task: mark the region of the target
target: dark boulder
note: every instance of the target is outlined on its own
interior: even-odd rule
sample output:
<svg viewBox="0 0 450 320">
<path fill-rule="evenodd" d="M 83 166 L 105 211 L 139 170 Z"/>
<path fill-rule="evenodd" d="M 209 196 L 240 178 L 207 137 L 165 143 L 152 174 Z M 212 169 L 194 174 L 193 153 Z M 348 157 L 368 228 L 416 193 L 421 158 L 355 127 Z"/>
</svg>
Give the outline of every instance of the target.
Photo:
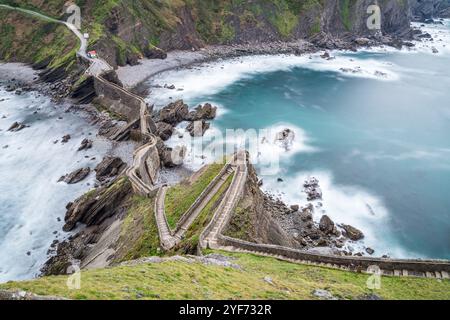
<svg viewBox="0 0 450 320">
<path fill-rule="evenodd" d="M 86 138 L 87 139 L 83 139 L 79 148 L 78 147 L 78 151 L 87 150 L 91 148 L 92 148 L 93 144 L 93 141 Z"/>
<path fill-rule="evenodd" d="M 187 119 L 189 114 L 188 107 L 183 101 L 184 100 L 179 100 L 172 103 L 171 103 L 159 111 L 159 119 L 160 121 L 168 123 L 172 125 L 176 125 L 183 121 Z"/>
<path fill-rule="evenodd" d="M 157 123 L 156 124 L 156 130 L 157 134 L 161 139 L 165 141 L 169 139 L 172 135 L 174 131 L 174 129 L 172 125 L 168 123 L 164 122 L 159 122 Z"/>
<path fill-rule="evenodd" d="M 351 240 L 356 241 L 360 240 L 364 238 L 364 236 L 363 232 L 352 226 L 343 224 L 342 227 L 344 230 L 344 236 L 350 239 Z"/>
<path fill-rule="evenodd" d="M 326 215 L 323 215 L 321 219 L 319 225 L 320 230 L 326 234 L 330 234 L 333 233 L 335 226 L 334 222 Z"/>
<path fill-rule="evenodd" d="M 101 182 L 105 181 L 116 176 L 121 173 L 124 168 L 125 170 L 126 164 L 118 157 L 111 157 L 107 156 L 97 165 L 95 169 L 96 175 L 97 180 Z"/>
<path fill-rule="evenodd" d="M 193 137 L 199 137 L 204 135 L 206 131 L 210 128 L 210 124 L 205 121 L 206 120 L 202 120 L 200 121 L 196 121 L 192 122 L 188 125 L 186 129 L 190 134 Z"/>
<path fill-rule="evenodd" d="M 9 128 L 7 131 L 14 132 L 16 132 L 21 130 L 27 127 L 28 126 L 24 124 L 19 122 L 14 122 Z"/>
<path fill-rule="evenodd" d="M 64 136 L 63 136 L 61 141 L 63 144 L 68 142 L 71 138 L 72 137 L 68 134 Z"/>
<path fill-rule="evenodd" d="M 58 181 L 59 182 L 63 181 L 67 183 L 68 184 L 75 184 L 82 181 L 83 180 L 90 174 L 91 169 L 88 167 L 86 168 L 81 168 L 61 177 Z"/>
</svg>

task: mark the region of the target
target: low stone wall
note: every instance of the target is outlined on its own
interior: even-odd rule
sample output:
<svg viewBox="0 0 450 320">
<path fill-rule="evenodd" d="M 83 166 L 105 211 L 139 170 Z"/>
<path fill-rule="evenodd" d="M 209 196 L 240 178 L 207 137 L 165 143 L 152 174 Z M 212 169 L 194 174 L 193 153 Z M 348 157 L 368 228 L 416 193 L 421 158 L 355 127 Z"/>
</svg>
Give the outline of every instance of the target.
<svg viewBox="0 0 450 320">
<path fill-rule="evenodd" d="M 160 168 L 160 161 L 157 146 L 157 140 L 155 136 L 149 135 L 149 142 L 135 150 L 133 157 L 133 165 L 125 171 L 128 177 L 129 177 L 135 192 L 144 196 L 151 196 L 156 195 L 158 189 L 156 186 L 156 182 Z"/>
<path fill-rule="evenodd" d="M 405 269 L 409 275 L 425 276 L 429 273 L 443 272 L 450 273 L 450 264 L 448 261 L 432 260 L 396 260 L 376 258 L 360 257 L 344 257 L 311 253 L 275 245 L 259 244 L 249 242 L 221 235 L 218 235 L 218 243 L 225 247 L 232 247 L 257 253 L 261 253 L 276 256 L 281 256 L 289 259 L 319 264 L 329 264 L 333 266 L 347 267 L 351 270 L 360 271 L 365 271 L 371 266 L 377 266 L 386 274 L 390 274 L 394 275 L 394 271 L 398 270 L 404 272 Z"/>
</svg>

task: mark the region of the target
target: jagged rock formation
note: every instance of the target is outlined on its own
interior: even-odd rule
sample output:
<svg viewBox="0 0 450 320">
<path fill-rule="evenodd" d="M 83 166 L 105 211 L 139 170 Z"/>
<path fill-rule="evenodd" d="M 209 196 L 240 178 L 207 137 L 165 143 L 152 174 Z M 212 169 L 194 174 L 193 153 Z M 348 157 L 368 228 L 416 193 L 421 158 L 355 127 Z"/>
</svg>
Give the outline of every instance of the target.
<svg viewBox="0 0 450 320">
<path fill-rule="evenodd" d="M 69 231 L 73 230 L 78 223 L 84 224 L 84 227 L 78 232 L 62 243 L 54 242 L 49 251 L 50 254 L 56 249 L 55 253 L 45 264 L 41 270 L 43 275 L 50 275 L 65 274 L 68 267 L 75 263 L 81 267 L 85 267 L 99 262 L 95 260 L 100 260 L 106 266 L 110 257 L 114 252 L 111 247 L 116 244 L 120 236 L 120 228 L 123 216 L 127 210 L 127 201 L 132 194 L 131 189 L 131 184 L 127 178 L 123 177 L 110 184 L 90 192 L 82 196 L 74 202 L 67 205 L 64 230 Z"/>
<path fill-rule="evenodd" d="M 122 178 L 117 182 L 103 188 L 97 189 L 82 196 L 73 202 L 66 205 L 67 211 L 65 218 L 65 224 L 63 228 L 64 231 L 71 231 L 75 227 L 77 223 L 82 223 L 88 226 L 101 223 L 105 219 L 114 214 L 120 202 L 131 193 L 131 186 L 126 178 Z"/>
<path fill-rule="evenodd" d="M 431 19 L 436 18 L 450 18 L 450 0 L 409 0 L 413 16 L 416 20 L 424 22 Z"/>
<path fill-rule="evenodd" d="M 249 170 L 248 179 L 244 189 L 243 198 L 239 203 L 227 229 L 224 234 L 240 238 L 249 241 L 259 243 L 269 243 L 291 247 L 299 247 L 299 243 L 293 237 L 289 236 L 272 216 L 275 212 L 279 212 L 283 210 L 290 211 L 283 203 L 276 202 L 267 197 L 260 189 L 258 185 L 258 178 L 253 166 L 249 166 Z"/>
</svg>

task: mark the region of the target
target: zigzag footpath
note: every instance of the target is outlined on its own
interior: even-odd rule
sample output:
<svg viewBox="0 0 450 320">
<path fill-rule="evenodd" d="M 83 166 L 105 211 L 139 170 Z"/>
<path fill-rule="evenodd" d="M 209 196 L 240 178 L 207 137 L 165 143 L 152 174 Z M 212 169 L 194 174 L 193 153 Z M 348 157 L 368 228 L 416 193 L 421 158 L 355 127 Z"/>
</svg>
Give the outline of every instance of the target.
<svg viewBox="0 0 450 320">
<path fill-rule="evenodd" d="M 410 276 L 443 279 L 449 279 L 450 267 L 450 261 L 446 260 L 418 260 L 396 259 L 388 259 L 361 257 L 345 257 L 312 253 L 281 246 L 266 244 L 257 244 L 225 236 L 222 233 L 225 227 L 231 219 L 234 209 L 239 201 L 247 178 L 247 163 L 245 160 L 245 152 L 240 151 L 237 157 L 239 165 L 233 180 L 224 198 L 214 214 L 214 216 L 210 223 L 201 234 L 200 239 L 200 247 L 203 249 L 214 249 L 233 252 L 242 252 L 273 257 L 282 260 L 298 263 L 314 265 L 331 268 L 342 269 L 350 271 L 374 273 L 382 275 L 399 276 Z"/>
<path fill-rule="evenodd" d="M 168 188 L 167 186 L 163 186 L 158 192 L 155 202 L 155 217 L 159 232 L 161 245 L 164 250 L 169 250 L 176 246 L 182 240 L 189 228 L 202 211 L 221 188 L 233 172 L 236 171 L 235 159 L 233 158 L 228 162 L 227 162 L 218 174 L 209 184 L 186 212 L 182 216 L 178 222 L 174 231 L 170 230 L 165 211 L 165 199 Z"/>
<path fill-rule="evenodd" d="M 19 11 L 50 22 L 63 24 L 80 39 L 80 47 L 76 55 L 89 63 L 89 67 L 85 72 L 106 85 L 110 86 L 137 101 L 140 108 L 139 118 L 131 123 L 140 122 L 141 132 L 143 139 L 149 141 L 144 145 L 138 148 L 134 153 L 133 165 L 126 171 L 135 192 L 147 196 L 157 193 L 155 204 L 155 215 L 162 248 L 166 250 L 173 248 L 181 239 L 194 220 L 231 173 L 235 172 L 232 182 L 209 224 L 200 235 L 200 248 L 209 248 L 233 252 L 243 252 L 267 256 L 296 263 L 309 264 L 352 271 L 365 272 L 370 269 L 381 274 L 395 276 L 413 276 L 443 279 L 449 279 L 450 267 L 450 260 L 425 260 L 387 259 L 360 257 L 345 257 L 317 254 L 280 246 L 265 244 L 257 244 L 221 235 L 231 216 L 242 195 L 248 174 L 245 151 L 239 151 L 234 158 L 235 162 L 231 167 L 226 166 L 221 174 L 213 180 L 192 206 L 182 217 L 174 233 L 169 228 L 164 210 L 164 201 L 167 187 L 156 188 L 145 163 L 151 150 L 156 147 L 157 139 L 151 132 L 148 121 L 148 109 L 144 100 L 121 87 L 114 84 L 102 78 L 100 74 L 113 68 L 102 59 L 91 59 L 86 52 L 88 43 L 79 30 L 72 24 L 49 17 L 33 11 L 7 5 L 0 4 L 0 8 Z"/>
<path fill-rule="evenodd" d="M 81 33 L 73 24 L 55 19 L 34 11 L 2 4 L 0 4 L 0 8 L 17 11 L 33 16 L 46 21 L 65 25 L 71 31 L 75 34 L 80 41 L 80 47 L 76 55 L 82 60 L 86 61 L 89 65 L 85 73 L 92 76 L 104 85 L 109 86 L 136 101 L 140 108 L 139 112 L 140 118 L 139 120 L 143 139 L 149 142 L 138 148 L 134 153 L 133 165 L 126 172 L 136 192 L 147 196 L 156 191 L 153 185 L 153 182 L 145 163 L 151 149 L 156 147 L 157 140 L 155 136 L 151 134 L 148 122 L 148 110 L 147 105 L 142 98 L 115 84 L 108 81 L 101 76 L 102 73 L 113 69 L 107 62 L 99 58 L 90 58 L 87 53 L 88 42 Z M 116 138 L 123 134 L 123 131 L 119 131 Z M 137 119 L 134 121 L 130 121 L 130 124 L 136 123 Z"/>
</svg>

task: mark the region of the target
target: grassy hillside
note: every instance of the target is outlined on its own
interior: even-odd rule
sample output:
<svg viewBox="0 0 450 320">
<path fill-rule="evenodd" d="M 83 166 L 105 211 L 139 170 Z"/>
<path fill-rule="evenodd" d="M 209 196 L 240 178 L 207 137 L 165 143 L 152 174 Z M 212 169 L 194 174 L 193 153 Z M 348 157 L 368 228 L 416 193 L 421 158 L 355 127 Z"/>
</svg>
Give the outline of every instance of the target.
<svg viewBox="0 0 450 320">
<path fill-rule="evenodd" d="M 369 290 L 366 285 L 368 275 L 294 264 L 269 258 L 245 254 L 226 254 L 235 258 L 232 263 L 239 265 L 241 269 L 196 263 L 190 263 L 175 261 L 86 271 L 81 274 L 81 290 L 68 290 L 66 284 L 67 276 L 48 277 L 26 282 L 13 282 L 0 285 L 0 289 L 17 289 L 29 291 L 41 295 L 52 295 L 75 299 L 319 299 L 313 294 L 313 290 L 322 289 L 329 291 L 337 299 L 360 299 L 374 294 L 384 299 L 450 299 L 450 281 L 408 278 L 382 277 L 381 290 Z"/>
<path fill-rule="evenodd" d="M 311 23 L 302 17 L 308 12 L 313 12 L 316 17 L 322 7 L 322 1 L 314 0 L 278 0 L 274 1 L 262 0 L 247 1 L 239 0 L 113 0 L 104 1 L 79 0 L 74 1 L 81 9 L 83 32 L 90 32 L 90 45 L 99 51 L 112 65 L 132 63 L 142 56 L 147 55 L 157 46 L 165 50 L 199 48 L 205 44 L 232 43 L 251 40 L 275 40 L 292 38 L 301 23 L 307 30 L 303 30 L 305 35 L 320 31 L 319 19 L 313 19 Z M 38 45 L 44 43 L 50 57 L 55 60 L 58 52 L 64 54 L 63 58 L 60 54 L 57 59 L 68 59 L 65 55 L 73 49 L 74 39 L 69 39 L 59 27 L 46 23 L 38 22 L 21 14 L 0 9 L 0 33 L 6 40 L 0 46 L 0 59 L 33 62 L 43 60 Z M 66 19 L 64 0 L 41 1 L 37 0 L 5 0 L 0 2 L 7 4 L 37 11 L 57 19 Z M 32 53 L 27 56 L 23 52 Z M 15 46 L 9 46 L 13 41 Z"/>
<path fill-rule="evenodd" d="M 172 187 L 167 191 L 165 205 L 165 209 L 168 222 L 171 229 L 175 229 L 177 223 L 181 217 L 191 206 L 203 191 L 220 172 L 224 165 L 222 164 L 213 164 L 204 168 L 196 178 L 192 181 L 188 180 L 184 181 L 177 185 Z"/>
</svg>

